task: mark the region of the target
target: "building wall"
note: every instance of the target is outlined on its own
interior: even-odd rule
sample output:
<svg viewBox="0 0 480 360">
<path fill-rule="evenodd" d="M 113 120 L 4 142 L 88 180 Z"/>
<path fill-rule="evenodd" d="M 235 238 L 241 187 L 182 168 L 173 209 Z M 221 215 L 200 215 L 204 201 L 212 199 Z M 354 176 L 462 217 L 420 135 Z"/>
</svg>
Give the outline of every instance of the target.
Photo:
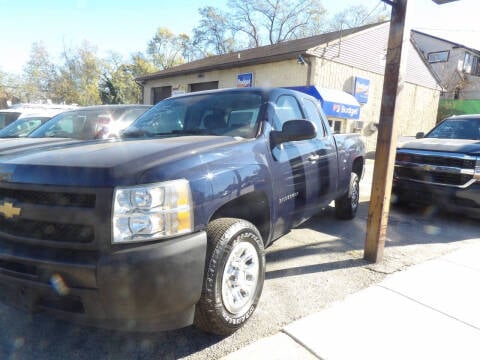
<svg viewBox="0 0 480 360">
<path fill-rule="evenodd" d="M 254 86 L 261 87 L 274 87 L 304 85 L 307 83 L 308 69 L 308 65 L 299 65 L 296 60 L 288 60 L 279 62 L 237 68 L 233 69 L 212 71 L 203 73 L 185 75 L 153 80 L 144 85 L 144 104 L 152 104 L 152 88 L 157 87 L 170 86 L 174 89 L 185 89 L 188 93 L 188 85 L 192 83 L 219 81 L 219 88 L 231 88 L 237 86 L 237 75 L 244 73 L 253 73 L 254 79 Z"/>
<path fill-rule="evenodd" d="M 377 140 L 377 128 L 374 124 L 378 124 L 380 117 L 381 100 L 383 89 L 383 76 L 375 73 L 359 69 L 349 65 L 340 64 L 322 59 L 317 59 L 313 69 L 312 84 L 322 87 L 340 89 L 348 92 L 352 92 L 353 80 L 356 76 L 368 79 L 370 80 L 368 99 L 367 104 L 361 104 L 360 120 L 364 123 L 362 134 L 366 143 L 367 151 L 372 151 L 375 149 Z M 418 132 L 423 131 L 425 132 L 435 126 L 440 92 L 436 90 L 415 84 L 405 82 L 402 90 L 398 97 L 400 106 L 397 110 L 398 121 L 397 130 L 397 136 L 413 136 Z"/>
<path fill-rule="evenodd" d="M 428 61 L 428 54 L 436 52 L 449 51 L 448 61 L 444 62 L 437 62 L 429 63 L 432 69 L 441 81 L 441 85 L 446 90 L 442 98 L 447 99 L 455 99 L 455 88 L 460 86 L 460 91 L 458 95 L 460 99 L 476 99 L 480 98 L 480 77 L 463 73 L 462 69 L 466 51 L 467 52 L 478 57 L 479 54 L 453 43 L 425 35 L 413 32 L 412 36 L 414 40 L 423 54 L 424 58 Z"/>
</svg>

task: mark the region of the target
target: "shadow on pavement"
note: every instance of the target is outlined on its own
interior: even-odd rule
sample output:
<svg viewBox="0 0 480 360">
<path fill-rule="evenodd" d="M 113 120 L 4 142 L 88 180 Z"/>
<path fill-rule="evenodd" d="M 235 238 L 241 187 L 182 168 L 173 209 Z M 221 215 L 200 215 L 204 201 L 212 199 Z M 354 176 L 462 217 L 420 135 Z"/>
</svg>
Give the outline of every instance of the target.
<svg viewBox="0 0 480 360">
<path fill-rule="evenodd" d="M 77 325 L 50 318 L 43 314 L 38 314 L 30 316 L 7 307 L 0 307 L 0 316 L 2 322 L 11 324 L 9 329 L 3 329 L 0 333 L 0 355 L 2 359 L 162 359 L 178 359 L 199 351 L 221 341 L 224 337 L 207 334 L 193 327 L 189 327 L 175 331 L 143 333 L 137 332 L 124 332 Z"/>
</svg>

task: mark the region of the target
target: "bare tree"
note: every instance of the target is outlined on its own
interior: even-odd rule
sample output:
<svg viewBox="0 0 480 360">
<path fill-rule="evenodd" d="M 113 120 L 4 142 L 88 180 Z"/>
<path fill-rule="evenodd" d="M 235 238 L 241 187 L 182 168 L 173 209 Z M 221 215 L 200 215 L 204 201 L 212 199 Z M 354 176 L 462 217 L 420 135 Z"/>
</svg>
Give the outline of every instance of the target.
<svg viewBox="0 0 480 360">
<path fill-rule="evenodd" d="M 335 14 L 331 20 L 328 29 L 334 31 L 344 29 L 352 28 L 360 26 L 367 24 L 383 21 L 388 19 L 389 15 L 386 7 L 379 2 L 375 8 L 371 9 L 366 8 L 364 5 L 360 5 L 354 6 L 347 8 L 340 12 Z"/>
<path fill-rule="evenodd" d="M 324 30 L 323 22 L 325 11 L 320 0 L 294 0 L 287 2 L 280 0 L 229 0 L 227 6 L 228 10 L 224 12 L 219 9 L 210 6 L 199 9 L 201 17 L 200 24 L 194 30 L 194 44 L 203 49 L 204 55 L 217 54 L 222 54 L 245 48 L 259 47 L 263 45 L 280 43 L 288 40 L 320 33 Z"/>
<path fill-rule="evenodd" d="M 231 27 L 229 19 L 229 15 L 216 8 L 209 6 L 198 9 L 201 17 L 199 25 L 193 30 L 194 34 L 193 41 L 194 46 L 205 56 L 223 54 L 236 50 L 233 37 L 230 31 Z"/>
</svg>

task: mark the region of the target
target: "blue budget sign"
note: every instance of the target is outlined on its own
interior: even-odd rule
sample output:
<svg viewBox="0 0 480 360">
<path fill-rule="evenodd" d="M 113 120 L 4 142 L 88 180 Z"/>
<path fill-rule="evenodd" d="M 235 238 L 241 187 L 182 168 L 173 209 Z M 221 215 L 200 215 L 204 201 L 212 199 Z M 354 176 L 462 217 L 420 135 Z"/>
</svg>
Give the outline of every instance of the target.
<svg viewBox="0 0 480 360">
<path fill-rule="evenodd" d="M 354 95 L 358 102 L 362 104 L 366 103 L 368 102 L 368 98 L 369 86 L 370 82 L 368 79 L 357 77 L 355 77 L 354 91 Z"/>
<path fill-rule="evenodd" d="M 237 87 L 252 87 L 253 85 L 253 73 L 244 73 L 242 74 L 238 74 L 237 77 Z"/>
<path fill-rule="evenodd" d="M 347 104 L 332 102 L 327 101 L 323 101 L 322 107 L 326 115 L 334 117 L 352 119 L 358 119 L 360 114 L 360 107 L 358 106 Z"/>
</svg>

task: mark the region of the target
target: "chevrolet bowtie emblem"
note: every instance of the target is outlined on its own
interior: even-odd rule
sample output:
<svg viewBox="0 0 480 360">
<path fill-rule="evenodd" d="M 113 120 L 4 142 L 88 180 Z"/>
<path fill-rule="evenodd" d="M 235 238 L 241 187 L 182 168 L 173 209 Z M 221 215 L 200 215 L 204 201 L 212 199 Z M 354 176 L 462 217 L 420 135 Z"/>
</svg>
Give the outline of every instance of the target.
<svg viewBox="0 0 480 360">
<path fill-rule="evenodd" d="M 8 202 L 4 202 L 3 205 L 0 205 L 0 214 L 3 214 L 5 218 L 12 218 L 15 216 L 19 216 L 21 212 L 21 208 L 14 207 L 13 204 L 13 203 Z"/>
</svg>

